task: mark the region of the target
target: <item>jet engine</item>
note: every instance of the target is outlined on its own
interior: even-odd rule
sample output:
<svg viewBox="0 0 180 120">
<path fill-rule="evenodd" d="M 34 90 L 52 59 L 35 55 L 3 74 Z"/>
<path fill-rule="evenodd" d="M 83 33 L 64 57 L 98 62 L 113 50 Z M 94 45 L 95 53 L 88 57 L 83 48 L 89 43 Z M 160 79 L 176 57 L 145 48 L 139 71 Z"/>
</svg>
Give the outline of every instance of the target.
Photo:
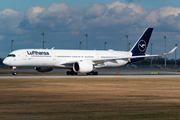
<svg viewBox="0 0 180 120">
<path fill-rule="evenodd" d="M 53 70 L 53 68 L 51 67 L 36 67 L 35 69 L 39 72 L 49 72 Z"/>
<path fill-rule="evenodd" d="M 73 70 L 76 72 L 84 73 L 91 72 L 93 69 L 93 65 L 91 63 L 87 62 L 75 62 L 73 65 Z"/>
</svg>

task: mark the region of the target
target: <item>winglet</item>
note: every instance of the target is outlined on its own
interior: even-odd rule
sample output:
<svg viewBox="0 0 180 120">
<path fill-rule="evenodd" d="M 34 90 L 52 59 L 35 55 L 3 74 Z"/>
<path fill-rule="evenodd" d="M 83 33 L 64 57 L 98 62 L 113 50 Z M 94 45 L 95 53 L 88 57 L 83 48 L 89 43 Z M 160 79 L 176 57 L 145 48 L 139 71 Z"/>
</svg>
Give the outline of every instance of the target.
<svg viewBox="0 0 180 120">
<path fill-rule="evenodd" d="M 173 48 L 170 52 L 166 53 L 163 54 L 166 55 L 167 55 L 172 53 L 178 48 L 177 47 Z"/>
<path fill-rule="evenodd" d="M 176 46 L 175 48 L 173 48 L 170 52 L 161 54 L 153 55 L 146 55 L 146 58 L 153 57 L 161 56 L 168 55 L 174 52 L 177 48 Z"/>
</svg>

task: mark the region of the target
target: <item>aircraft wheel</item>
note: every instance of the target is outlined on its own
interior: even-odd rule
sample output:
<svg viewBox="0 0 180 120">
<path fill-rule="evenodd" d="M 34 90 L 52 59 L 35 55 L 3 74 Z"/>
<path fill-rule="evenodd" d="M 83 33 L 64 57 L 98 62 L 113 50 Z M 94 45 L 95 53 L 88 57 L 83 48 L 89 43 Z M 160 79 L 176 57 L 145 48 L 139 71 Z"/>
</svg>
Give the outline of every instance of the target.
<svg viewBox="0 0 180 120">
<path fill-rule="evenodd" d="M 92 73 L 94 74 L 92 75 L 98 75 L 98 72 L 96 71 Z"/>
<path fill-rule="evenodd" d="M 70 74 L 73 75 L 76 73 L 74 71 L 70 71 Z"/>
<path fill-rule="evenodd" d="M 16 72 L 12 72 L 12 75 L 16 75 Z"/>
<path fill-rule="evenodd" d="M 93 72 L 86 73 L 86 75 L 98 75 L 98 72 L 96 71 L 91 71 Z"/>
<path fill-rule="evenodd" d="M 65 73 L 68 75 L 70 75 L 70 72 L 68 71 Z"/>
</svg>

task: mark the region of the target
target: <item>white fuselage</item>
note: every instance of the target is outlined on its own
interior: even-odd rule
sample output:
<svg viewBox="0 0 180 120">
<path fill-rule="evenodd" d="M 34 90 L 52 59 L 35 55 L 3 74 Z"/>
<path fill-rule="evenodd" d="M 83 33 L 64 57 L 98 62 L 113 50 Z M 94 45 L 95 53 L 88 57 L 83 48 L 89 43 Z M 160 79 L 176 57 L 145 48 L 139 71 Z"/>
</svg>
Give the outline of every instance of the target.
<svg viewBox="0 0 180 120">
<path fill-rule="evenodd" d="M 72 67 L 67 65 L 69 64 L 78 61 L 90 61 L 99 60 L 114 59 L 124 57 L 128 57 L 132 56 L 132 53 L 130 52 L 118 51 L 108 50 L 110 51 L 92 50 L 63 50 L 45 49 L 20 49 L 22 50 L 17 50 L 12 52 L 9 54 L 10 56 L 5 58 L 3 62 L 5 64 L 11 66 L 24 66 L 43 67 L 55 67 L 66 68 L 70 68 Z M 95 68 L 108 67 L 113 67 L 120 66 L 124 65 L 128 63 L 128 61 L 122 60 L 116 60 L 116 62 L 110 61 L 106 62 L 105 60 L 103 63 L 97 64 L 94 66 Z"/>
</svg>

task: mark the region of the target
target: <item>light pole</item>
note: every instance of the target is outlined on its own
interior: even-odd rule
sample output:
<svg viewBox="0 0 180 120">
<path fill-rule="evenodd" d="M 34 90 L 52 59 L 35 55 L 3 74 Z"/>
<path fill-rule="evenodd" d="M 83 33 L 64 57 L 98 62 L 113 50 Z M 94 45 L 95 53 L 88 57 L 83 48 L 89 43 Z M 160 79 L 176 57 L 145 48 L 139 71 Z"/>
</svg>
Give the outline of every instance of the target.
<svg viewBox="0 0 180 120">
<path fill-rule="evenodd" d="M 153 42 L 151 45 L 151 56 L 152 54 L 152 50 Z M 152 57 L 151 59 L 151 68 L 152 66 Z"/>
<path fill-rule="evenodd" d="M 177 55 L 176 51 L 175 49 L 175 69 L 177 65 L 176 60 L 176 53 Z M 175 46 L 176 48 L 178 44 L 175 44 Z"/>
<path fill-rule="evenodd" d="M 79 42 L 79 50 L 81 50 L 81 46 L 82 42 Z"/>
<path fill-rule="evenodd" d="M 14 40 L 11 40 L 11 53 L 13 50 L 13 44 Z"/>
<path fill-rule="evenodd" d="M 106 50 L 106 46 L 107 42 L 105 42 L 104 45 L 104 50 Z"/>
<path fill-rule="evenodd" d="M 127 39 L 127 52 L 128 50 L 128 35 L 125 35 L 125 36 Z"/>
<path fill-rule="evenodd" d="M 129 50 L 130 52 L 130 47 L 131 43 L 129 43 Z"/>
<path fill-rule="evenodd" d="M 41 33 L 43 37 L 43 50 L 44 48 L 44 42 L 45 44 L 44 37 L 44 33 Z"/>
<path fill-rule="evenodd" d="M 86 50 L 88 50 L 88 34 L 84 34 L 86 37 Z"/>
<path fill-rule="evenodd" d="M 163 36 L 165 40 L 165 54 L 166 52 L 166 36 Z M 165 69 L 166 67 L 166 54 L 165 56 Z"/>
</svg>

